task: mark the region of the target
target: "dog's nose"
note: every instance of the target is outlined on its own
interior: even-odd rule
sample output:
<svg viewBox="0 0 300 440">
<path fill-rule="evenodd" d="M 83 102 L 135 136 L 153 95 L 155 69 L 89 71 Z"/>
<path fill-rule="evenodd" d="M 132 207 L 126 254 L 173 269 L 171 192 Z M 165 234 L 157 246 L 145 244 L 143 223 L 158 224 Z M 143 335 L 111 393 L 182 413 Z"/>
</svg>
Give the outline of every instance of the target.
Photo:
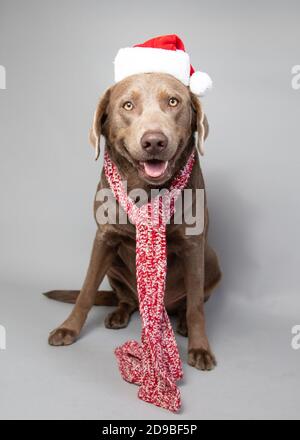
<svg viewBox="0 0 300 440">
<path fill-rule="evenodd" d="M 148 153 L 153 154 L 157 154 L 164 150 L 167 146 L 168 142 L 168 138 L 161 132 L 145 132 L 141 139 L 141 144 L 142 148 L 146 150 Z"/>
</svg>

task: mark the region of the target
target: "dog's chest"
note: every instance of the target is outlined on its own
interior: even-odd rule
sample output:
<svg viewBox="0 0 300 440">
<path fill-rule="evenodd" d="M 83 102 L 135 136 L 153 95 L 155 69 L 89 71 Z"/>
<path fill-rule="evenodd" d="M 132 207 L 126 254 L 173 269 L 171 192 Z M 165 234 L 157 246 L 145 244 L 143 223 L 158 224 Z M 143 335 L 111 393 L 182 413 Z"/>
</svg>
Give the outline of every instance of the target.
<svg viewBox="0 0 300 440">
<path fill-rule="evenodd" d="M 135 232 L 132 234 L 123 235 L 118 248 L 118 256 L 122 261 L 124 265 L 130 266 L 135 268 L 136 254 L 136 234 Z M 184 248 L 184 241 L 186 241 L 182 239 L 182 234 L 173 230 L 168 233 L 168 227 L 166 236 L 167 238 L 167 248 L 168 268 L 172 266 L 176 259 L 179 258 L 181 252 Z"/>
</svg>

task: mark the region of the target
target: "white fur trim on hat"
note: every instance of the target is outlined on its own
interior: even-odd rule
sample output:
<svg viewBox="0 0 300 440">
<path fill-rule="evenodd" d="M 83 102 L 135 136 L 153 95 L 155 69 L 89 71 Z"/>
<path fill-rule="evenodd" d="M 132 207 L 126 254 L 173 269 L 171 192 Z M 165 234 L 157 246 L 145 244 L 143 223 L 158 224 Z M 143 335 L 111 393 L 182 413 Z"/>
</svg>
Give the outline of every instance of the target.
<svg viewBox="0 0 300 440">
<path fill-rule="evenodd" d="M 193 73 L 193 74 L 190 78 L 190 84 L 189 84 L 191 92 L 197 95 L 198 96 L 204 96 L 206 91 L 212 88 L 212 81 L 210 77 L 207 73 L 197 71 Z"/>
<path fill-rule="evenodd" d="M 151 73 L 155 72 L 162 73 L 166 73 L 172 75 L 179 80 L 185 85 L 188 86 L 190 81 L 190 62 L 189 55 L 180 49 L 175 51 L 156 48 L 140 47 L 127 47 L 119 50 L 114 61 L 115 75 L 115 82 L 120 81 L 128 76 L 143 73 Z"/>
</svg>

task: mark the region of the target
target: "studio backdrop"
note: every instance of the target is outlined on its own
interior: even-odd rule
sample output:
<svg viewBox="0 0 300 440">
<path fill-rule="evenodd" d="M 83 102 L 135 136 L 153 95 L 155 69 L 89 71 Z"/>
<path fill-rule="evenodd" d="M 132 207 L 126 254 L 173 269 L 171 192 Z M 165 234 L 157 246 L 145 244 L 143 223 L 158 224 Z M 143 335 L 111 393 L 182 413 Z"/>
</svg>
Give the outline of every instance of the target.
<svg viewBox="0 0 300 440">
<path fill-rule="evenodd" d="M 252 2 L 235 0 L 139 1 L 62 0 L 44 1 L 0 0 L 0 183 L 1 199 L 0 234 L 1 250 L 0 281 L 0 419 L 180 419 L 298 418 L 300 409 L 300 351 L 299 240 L 300 208 L 299 204 L 300 34 L 300 4 L 297 0 Z M 105 329 L 104 320 L 109 307 L 94 307 L 77 344 L 56 349 L 47 344 L 48 333 L 68 315 L 71 305 L 50 301 L 41 294 L 50 289 L 79 289 L 84 279 L 96 227 L 93 216 L 93 201 L 104 158 L 95 163 L 93 148 L 89 145 L 88 136 L 98 99 L 113 82 L 113 60 L 119 48 L 129 46 L 157 35 L 174 33 L 182 37 L 195 65 L 210 73 L 214 86 L 202 101 L 211 128 L 201 165 L 206 183 L 210 221 L 209 239 L 220 258 L 224 278 L 206 306 L 207 332 L 219 365 L 211 372 L 201 372 L 187 365 L 187 339 L 176 336 L 183 363 L 185 377 L 181 387 L 184 406 L 179 414 L 173 414 L 138 400 L 136 387 L 130 386 L 120 378 L 113 350 L 128 339 L 138 339 L 140 335 L 140 320 L 137 312 L 126 329 L 115 331 Z M 107 279 L 101 286 L 108 288 Z"/>
</svg>

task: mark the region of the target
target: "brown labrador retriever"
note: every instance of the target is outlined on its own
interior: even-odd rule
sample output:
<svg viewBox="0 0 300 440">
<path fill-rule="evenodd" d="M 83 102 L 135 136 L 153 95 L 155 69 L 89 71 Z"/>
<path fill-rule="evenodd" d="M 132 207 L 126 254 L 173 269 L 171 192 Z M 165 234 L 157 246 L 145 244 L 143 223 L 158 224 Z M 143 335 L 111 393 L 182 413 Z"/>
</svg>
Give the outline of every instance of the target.
<svg viewBox="0 0 300 440">
<path fill-rule="evenodd" d="M 149 193 L 152 188 L 167 188 L 173 175 L 184 166 L 190 154 L 195 148 L 195 132 L 198 132 L 198 143 L 208 135 L 208 124 L 197 97 L 192 94 L 186 86 L 169 74 L 148 73 L 136 75 L 126 78 L 107 90 L 101 99 L 96 110 L 90 138 L 98 156 L 100 135 L 105 136 L 106 146 L 122 177 L 127 180 L 128 192 L 135 188 L 142 188 Z M 126 327 L 133 312 L 139 308 L 136 287 L 135 260 L 135 226 L 130 223 L 124 224 L 98 224 L 88 271 L 81 291 L 53 291 L 46 294 L 50 298 L 72 303 L 76 303 L 69 317 L 57 328 L 50 333 L 49 344 L 59 346 L 72 344 L 78 337 L 92 305 L 115 305 L 116 309 L 106 317 L 105 324 L 107 328 L 116 329 Z M 215 358 L 211 350 L 205 329 L 204 303 L 222 276 L 216 254 L 207 242 L 208 214 L 205 200 L 203 231 L 197 235 L 185 235 L 186 224 L 167 224 L 168 265 L 165 300 L 168 312 L 178 314 L 177 330 L 181 335 L 188 336 L 188 364 L 202 370 L 211 370 L 216 364 Z M 187 186 L 192 189 L 204 189 L 204 183 L 198 158 Z M 106 274 L 113 291 L 98 291 L 99 286 Z M 103 171 L 97 190 L 109 187 Z M 97 222 L 97 211 L 101 203 L 96 197 L 94 207 Z"/>
</svg>

